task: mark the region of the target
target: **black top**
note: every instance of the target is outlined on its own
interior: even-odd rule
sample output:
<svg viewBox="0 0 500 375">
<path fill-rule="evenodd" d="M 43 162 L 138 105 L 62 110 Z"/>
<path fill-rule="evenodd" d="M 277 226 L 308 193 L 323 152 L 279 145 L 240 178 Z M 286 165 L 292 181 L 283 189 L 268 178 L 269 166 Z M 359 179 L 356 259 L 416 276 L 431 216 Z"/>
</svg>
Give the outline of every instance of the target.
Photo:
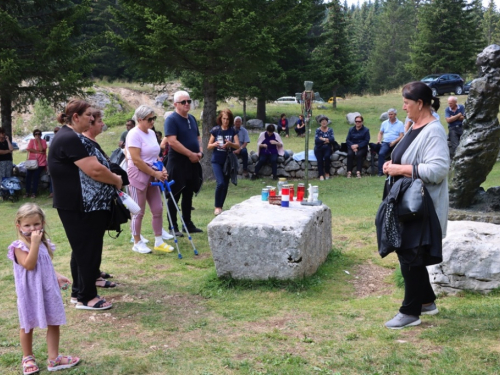
<svg viewBox="0 0 500 375">
<path fill-rule="evenodd" d="M 54 193 L 53 207 L 60 209 L 88 212 L 100 210 L 109 210 L 111 198 L 115 190 L 114 186 L 99 182 L 92 179 L 76 166 L 75 162 L 90 156 L 96 156 L 98 161 L 109 169 L 109 165 L 104 155 L 94 146 L 94 142 L 81 134 L 77 133 L 67 126 L 63 126 L 53 140 L 49 151 L 48 162 L 51 175 Z"/>
<path fill-rule="evenodd" d="M 224 137 L 222 138 L 230 142 L 234 142 L 234 137 L 237 133 L 233 127 L 229 127 L 228 129 L 224 130 L 219 126 L 215 126 L 209 133 L 214 136 L 215 140 L 217 141 L 218 136 Z M 226 146 L 227 148 L 225 149 L 218 147 L 213 151 L 211 161 L 213 163 L 217 163 L 222 165 L 225 163 L 228 152 L 232 152 L 232 147 Z"/>
<path fill-rule="evenodd" d="M 12 153 L 8 153 L 6 154 L 1 154 L 0 157 L 0 161 L 12 161 L 13 159 Z M 9 150 L 9 146 L 7 140 L 2 141 L 4 142 L 0 142 L 0 150 Z"/>
<path fill-rule="evenodd" d="M 400 141 L 398 145 L 394 150 L 391 156 L 393 165 L 394 164 L 401 164 L 401 160 L 404 153 L 413 141 L 420 133 L 424 127 L 427 125 L 425 125 L 420 128 L 416 129 L 410 129 L 409 131 L 404 138 Z"/>
</svg>

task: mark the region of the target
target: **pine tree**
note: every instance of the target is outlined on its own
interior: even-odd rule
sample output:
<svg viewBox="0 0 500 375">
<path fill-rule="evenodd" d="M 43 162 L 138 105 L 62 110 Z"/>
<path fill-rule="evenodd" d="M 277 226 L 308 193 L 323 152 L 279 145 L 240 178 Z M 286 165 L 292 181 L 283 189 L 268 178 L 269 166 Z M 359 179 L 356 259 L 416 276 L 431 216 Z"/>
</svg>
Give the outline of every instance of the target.
<svg viewBox="0 0 500 375">
<path fill-rule="evenodd" d="M 121 0 L 122 11 L 114 13 L 114 18 L 128 34 L 124 37 L 108 33 L 120 47 L 132 58 L 131 63 L 143 74 L 145 81 L 163 83 L 169 74 L 191 74 L 199 83 L 203 96 L 204 107 L 202 123 L 203 144 L 208 143 L 210 128 L 215 124 L 218 91 L 221 87 L 226 88 L 226 83 L 237 80 L 241 77 L 256 77 L 260 72 L 268 73 L 271 69 L 276 68 L 281 52 L 287 49 L 292 51 L 295 47 L 295 36 L 308 32 L 307 23 L 300 17 L 302 9 L 307 9 L 312 1 L 286 0 L 217 0 L 213 1 L 197 0 L 171 1 L 146 0 L 139 2 L 132 0 Z M 212 173 L 209 158 L 205 158 L 203 162 L 204 174 L 209 177 Z M 268 77 L 279 82 L 280 75 Z"/>
<path fill-rule="evenodd" d="M 420 78 L 431 73 L 438 73 L 449 72 L 462 74 L 474 68 L 476 56 L 480 49 L 484 48 L 475 19 L 473 8 L 469 6 L 465 0 L 435 0 L 419 7 L 417 33 L 411 43 L 411 62 L 406 66 L 414 78 Z"/>
<path fill-rule="evenodd" d="M 369 88 L 371 92 L 379 93 L 380 91 L 393 89 L 411 80 L 411 75 L 406 69 L 405 65 L 410 62 L 409 55 L 411 39 L 415 33 L 416 19 L 415 12 L 413 11 L 415 4 L 413 0 L 386 0 L 374 33 L 376 35 L 372 52 L 368 59 L 367 68 L 367 73 Z"/>
<path fill-rule="evenodd" d="M 328 17 L 324 27 L 324 31 L 320 38 L 318 45 L 312 54 L 313 65 L 315 68 L 315 91 L 325 92 L 329 92 L 335 99 L 340 88 L 350 86 L 353 82 L 356 75 L 356 66 L 347 34 L 347 16 L 344 7 L 340 4 L 340 0 L 334 0 L 329 4 L 328 11 Z M 334 108 L 336 103 L 334 102 Z"/>
<path fill-rule="evenodd" d="M 496 8 L 495 0 L 490 0 L 487 8 L 484 13 L 484 17 L 482 23 L 482 27 L 485 41 L 487 46 L 488 45 L 495 43 L 494 38 L 497 32 L 497 29 L 500 18 Z"/>
<path fill-rule="evenodd" d="M 66 101 L 68 96 L 79 92 L 81 87 L 89 83 L 83 77 L 91 70 L 87 59 L 92 50 L 82 43 L 76 41 L 80 25 L 85 19 L 88 13 L 88 1 L 81 1 L 78 5 L 70 1 L 62 0 L 34 0 L 30 1 L 14 0 L 3 0 L 0 4 L 0 70 L 0 94 L 2 125 L 10 137 L 12 133 L 12 111 L 23 108 L 41 98 L 53 102 Z"/>
</svg>

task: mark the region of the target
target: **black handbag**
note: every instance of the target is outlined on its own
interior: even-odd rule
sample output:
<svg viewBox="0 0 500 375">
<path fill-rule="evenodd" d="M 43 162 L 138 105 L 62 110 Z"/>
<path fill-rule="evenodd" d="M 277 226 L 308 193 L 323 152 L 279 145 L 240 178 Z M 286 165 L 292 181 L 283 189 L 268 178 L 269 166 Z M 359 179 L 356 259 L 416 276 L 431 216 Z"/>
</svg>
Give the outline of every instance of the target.
<svg viewBox="0 0 500 375">
<path fill-rule="evenodd" d="M 402 196 L 398 200 L 398 213 L 399 221 L 404 222 L 421 218 L 424 216 L 425 208 L 424 204 L 425 188 L 422 180 L 418 178 L 417 170 L 417 166 L 413 164 L 412 177 L 412 181 L 409 187 L 404 192 Z"/>
<path fill-rule="evenodd" d="M 115 239 L 118 237 L 123 230 L 121 228 L 121 224 L 127 223 L 131 218 L 130 212 L 125 206 L 122 201 L 117 192 L 115 192 L 112 199 L 110 208 L 111 214 L 110 220 L 107 228 L 109 236 Z M 116 231 L 117 233 L 115 237 L 111 236 L 108 231 Z"/>
</svg>

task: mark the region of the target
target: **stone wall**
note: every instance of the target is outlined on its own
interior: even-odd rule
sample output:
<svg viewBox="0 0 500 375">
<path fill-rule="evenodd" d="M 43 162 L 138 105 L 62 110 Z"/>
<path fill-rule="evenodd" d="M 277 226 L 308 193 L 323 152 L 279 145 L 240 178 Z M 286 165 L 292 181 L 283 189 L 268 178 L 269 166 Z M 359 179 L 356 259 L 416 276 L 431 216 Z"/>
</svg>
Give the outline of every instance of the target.
<svg viewBox="0 0 500 375">
<path fill-rule="evenodd" d="M 279 177 L 295 178 L 300 179 L 305 178 L 305 161 L 295 161 L 293 158 L 293 151 L 287 150 L 284 156 L 278 156 L 278 167 L 277 172 Z M 334 175 L 345 176 L 347 172 L 347 152 L 336 151 L 330 158 L 330 176 Z M 378 170 L 378 155 L 374 154 L 373 170 L 371 164 L 372 155 L 369 151 L 363 166 L 362 175 L 371 174 L 377 174 Z M 253 173 L 259 157 L 255 151 L 251 151 L 249 157 L 248 170 Z M 317 161 L 309 161 L 309 178 L 318 178 Z M 265 176 L 272 176 L 271 165 L 268 163 L 261 168 L 258 174 Z M 238 175 L 242 175 L 243 169 L 241 159 L 239 158 L 240 164 Z M 353 174 L 356 172 L 356 164 L 354 160 Z"/>
</svg>

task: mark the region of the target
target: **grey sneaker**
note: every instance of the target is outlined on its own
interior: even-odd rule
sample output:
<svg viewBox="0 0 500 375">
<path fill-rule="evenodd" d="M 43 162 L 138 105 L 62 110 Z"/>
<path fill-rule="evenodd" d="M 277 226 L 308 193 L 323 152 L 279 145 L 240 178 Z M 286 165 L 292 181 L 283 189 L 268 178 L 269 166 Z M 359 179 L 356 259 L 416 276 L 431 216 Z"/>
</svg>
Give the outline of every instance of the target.
<svg viewBox="0 0 500 375">
<path fill-rule="evenodd" d="M 422 306 L 421 311 L 421 315 L 434 315 L 438 313 L 439 311 L 435 303 L 434 302 L 430 305 L 426 306 Z"/>
<path fill-rule="evenodd" d="M 390 329 L 401 329 L 406 327 L 419 325 L 421 324 L 421 320 L 416 316 L 408 315 L 400 313 L 398 313 L 394 318 L 389 321 L 385 323 L 385 326 Z"/>
</svg>

